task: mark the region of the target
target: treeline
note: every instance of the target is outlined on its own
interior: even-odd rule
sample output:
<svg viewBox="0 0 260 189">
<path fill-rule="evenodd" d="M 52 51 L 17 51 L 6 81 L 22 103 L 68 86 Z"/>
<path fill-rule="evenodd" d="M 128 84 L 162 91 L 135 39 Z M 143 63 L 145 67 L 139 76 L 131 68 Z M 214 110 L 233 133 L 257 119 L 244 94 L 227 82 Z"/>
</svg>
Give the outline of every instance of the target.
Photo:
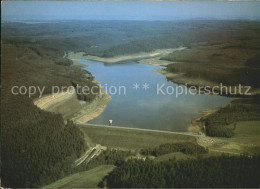
<svg viewBox="0 0 260 189">
<path fill-rule="evenodd" d="M 234 131 L 236 128 L 236 121 L 241 121 L 260 120 L 260 105 L 257 101 L 257 99 L 256 99 L 254 104 L 234 104 L 228 105 L 225 107 L 221 108 L 216 112 L 208 116 L 205 120 L 206 134 L 210 136 L 225 137 L 231 137 L 234 135 Z M 230 124 L 235 123 L 232 125 Z"/>
<path fill-rule="evenodd" d="M 89 103 L 97 96 L 93 94 L 98 94 L 100 93 L 99 89 L 100 90 L 98 86 L 92 87 L 95 85 L 92 83 L 88 85 L 84 84 L 86 85 L 81 85 L 77 83 L 71 82 L 72 85 L 76 91 L 77 98 L 82 101 L 85 101 Z M 88 72 L 86 70 L 86 74 L 89 75 L 88 79 L 93 80 L 94 77 Z M 90 87 L 88 89 L 90 90 L 86 90 L 85 87 L 86 86 Z"/>
<path fill-rule="evenodd" d="M 39 97 L 37 92 L 31 99 L 25 94 L 14 95 L 11 91 L 12 86 L 23 86 L 27 87 L 32 86 L 45 87 L 44 94 L 51 94 L 51 86 L 71 86 L 73 82 L 78 84 L 91 86 L 95 85 L 85 76 L 86 72 L 79 68 L 71 65 L 57 64 L 58 56 L 62 57 L 64 53 L 58 49 L 48 48 L 43 48 L 41 42 L 35 42 L 31 43 L 29 39 L 23 39 L 21 44 L 17 38 L 6 38 L 2 46 L 2 66 L 1 114 L 1 183 L 3 187 L 19 188 L 23 188 L 27 187 L 34 188 L 42 186 L 60 178 L 71 171 L 71 166 L 75 160 L 83 153 L 86 147 L 84 141 L 84 136 L 80 131 L 73 123 L 69 121 L 65 124 L 61 115 L 48 112 L 41 110 L 33 104 L 33 99 Z M 95 95 L 89 95 L 90 100 L 94 99 Z"/>
<path fill-rule="evenodd" d="M 154 156 L 158 156 L 171 153 L 174 152 L 181 152 L 185 154 L 192 155 L 196 155 L 200 154 L 207 153 L 207 149 L 197 144 L 186 142 L 188 143 L 180 143 L 164 144 L 157 146 L 159 147 L 143 149 L 139 152 L 143 155 L 150 156 L 150 155 Z"/>
<path fill-rule="evenodd" d="M 65 58 L 61 58 L 57 60 L 54 62 L 58 65 L 70 66 L 74 63 L 69 59 Z"/>
<path fill-rule="evenodd" d="M 173 48 L 180 46 L 184 46 L 191 49 L 193 45 L 197 43 L 203 43 L 207 42 L 213 45 L 220 44 L 226 44 L 231 41 L 235 41 L 241 40 L 243 44 L 241 45 L 229 45 L 230 48 L 246 48 L 250 49 L 257 48 L 257 44 L 259 46 L 256 42 L 258 40 L 257 29 L 259 28 L 259 24 L 255 22 L 252 26 L 250 22 L 224 21 L 187 21 L 181 22 L 176 22 L 128 22 L 120 23 L 112 22 L 106 31 L 105 35 L 99 35 L 99 39 L 103 41 L 98 43 L 99 44 L 106 42 L 109 42 L 103 45 L 94 45 L 90 48 L 84 48 L 85 55 L 91 55 L 105 57 L 111 57 L 129 54 L 152 51 L 156 49 Z M 171 55 L 167 56 L 169 61 L 174 61 L 174 57 L 170 57 Z M 233 31 L 238 31 L 235 36 Z M 220 56 L 216 52 L 214 56 Z M 106 36 L 112 36 L 108 39 Z M 218 63 L 222 63 L 221 59 Z M 107 24 L 105 21 L 103 25 Z M 157 27 L 153 28 L 155 24 Z M 113 42 L 109 41 L 112 39 Z M 254 46 L 251 45 L 252 42 Z"/>
<path fill-rule="evenodd" d="M 214 82 L 217 83 L 222 83 L 225 85 L 237 85 L 237 87 L 240 83 L 242 85 L 256 87 L 260 87 L 259 80 L 259 68 L 252 67 L 236 68 L 226 68 L 223 71 L 223 67 L 212 64 L 196 62 L 191 63 L 184 62 L 180 63 L 176 63 L 167 65 L 166 71 L 173 73 L 184 73 L 185 77 L 204 79 L 208 81 Z M 177 60 L 166 58 L 162 58 L 165 60 L 171 61 L 175 62 Z"/>
<path fill-rule="evenodd" d="M 104 151 L 98 156 L 94 158 L 89 162 L 86 165 L 85 163 L 81 164 L 81 166 L 74 169 L 74 172 L 76 172 L 88 170 L 101 165 L 112 165 L 119 166 L 132 157 L 136 157 L 136 152 L 132 151 L 117 150 L 112 148 L 108 148 L 108 149 Z M 163 144 L 157 147 L 153 148 L 142 149 L 140 150 L 140 154 L 146 156 L 158 156 L 171 153 L 174 152 L 181 152 L 185 154 L 192 155 L 198 155 L 207 153 L 207 149 L 198 145 L 199 144 L 190 143 L 186 142 L 188 143 L 165 144 Z"/>
<path fill-rule="evenodd" d="M 122 55 L 133 54 L 141 52 L 150 52 L 158 49 L 167 48 L 172 48 L 180 46 L 182 43 L 177 40 L 179 39 L 168 36 L 168 38 L 165 36 L 162 36 L 158 37 L 152 37 L 145 39 L 141 39 L 129 41 L 126 43 L 124 43 L 112 46 L 105 49 L 100 56 L 103 57 L 112 57 Z M 87 51 L 85 55 L 92 53 Z"/>
<path fill-rule="evenodd" d="M 259 179 L 260 157 L 258 156 L 251 157 L 243 156 L 221 156 L 219 157 L 214 157 L 194 159 L 182 160 L 177 161 L 173 159 L 168 161 L 159 162 L 159 163 L 149 159 L 145 161 L 139 160 L 129 160 L 113 170 L 99 184 L 100 187 L 117 188 L 252 188 L 260 188 L 260 183 Z"/>
</svg>

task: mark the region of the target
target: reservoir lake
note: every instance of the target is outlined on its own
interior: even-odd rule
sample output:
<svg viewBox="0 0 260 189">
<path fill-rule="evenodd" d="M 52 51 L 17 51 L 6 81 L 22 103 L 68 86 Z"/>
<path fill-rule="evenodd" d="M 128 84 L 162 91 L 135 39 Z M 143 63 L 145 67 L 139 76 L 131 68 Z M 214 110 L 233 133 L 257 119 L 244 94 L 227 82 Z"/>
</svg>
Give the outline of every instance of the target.
<svg viewBox="0 0 260 189">
<path fill-rule="evenodd" d="M 139 128 L 181 132 L 185 132 L 189 126 L 193 117 L 198 116 L 200 112 L 208 109 L 228 105 L 232 99 L 227 97 L 215 95 L 196 94 L 196 95 L 188 93 L 180 94 L 176 97 L 177 88 L 179 92 L 187 90 L 186 85 L 179 85 L 167 80 L 165 76 L 154 71 L 154 69 L 163 68 L 162 66 L 139 64 L 133 61 L 129 61 L 111 64 L 92 61 L 84 59 L 80 59 L 80 62 L 89 66 L 85 69 L 92 73 L 95 78 L 108 92 L 112 98 L 108 103 L 104 111 L 96 118 L 88 122 L 92 124 L 108 125 L 109 120 L 113 120 L 113 125 L 115 126 Z"/>
</svg>

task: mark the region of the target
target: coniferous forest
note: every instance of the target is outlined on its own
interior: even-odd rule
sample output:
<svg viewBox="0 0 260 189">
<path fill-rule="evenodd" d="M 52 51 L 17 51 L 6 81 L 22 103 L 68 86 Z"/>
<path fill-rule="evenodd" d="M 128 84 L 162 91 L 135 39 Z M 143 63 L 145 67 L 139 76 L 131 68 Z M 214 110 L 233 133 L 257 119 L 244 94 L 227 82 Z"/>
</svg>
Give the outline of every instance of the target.
<svg viewBox="0 0 260 189">
<path fill-rule="evenodd" d="M 115 169 L 99 183 L 99 187 L 118 188 L 213 188 L 211 187 L 220 188 L 224 186 L 227 188 L 242 188 L 244 187 L 249 188 L 251 187 L 256 188 L 260 187 L 259 179 L 260 157 L 234 156 L 222 156 L 218 157 L 202 158 L 177 161 L 173 159 L 171 160 L 160 162 L 159 163 L 149 159 L 145 161 L 141 160 L 130 160 L 124 163 Z"/>
<path fill-rule="evenodd" d="M 206 118 L 205 123 L 206 128 L 205 133 L 210 136 L 225 137 L 229 138 L 233 136 L 234 135 L 234 131 L 236 128 L 236 122 L 239 121 L 243 121 L 258 120 L 260 119 L 259 115 L 260 109 L 260 103 L 259 99 L 260 99 L 259 95 L 257 95 L 250 99 L 243 99 L 237 102 L 235 101 L 234 100 L 233 104 L 221 108 L 216 112 L 210 115 Z M 229 124 L 233 124 L 232 128 Z"/>
<path fill-rule="evenodd" d="M 29 39 L 24 39 L 22 43 L 19 43 L 20 40 L 15 38 L 9 38 L 4 40 L 2 50 L 3 55 L 2 60 L 2 72 L 5 73 L 2 77 L 1 106 L 1 178 L 3 186 L 14 187 L 39 187 L 58 179 L 70 172 L 72 163 L 79 157 L 86 148 L 83 135 L 79 129 L 69 120 L 66 124 L 61 115 L 44 111 L 40 109 L 33 104 L 33 100 L 38 97 L 38 93 L 30 98 L 26 95 L 14 95 L 11 90 L 13 86 L 33 86 L 46 87 L 45 94 L 50 94 L 51 90 L 51 86 L 70 86 L 72 82 L 89 85 L 94 85 L 85 76 L 85 72 L 78 68 L 67 64 L 63 65 L 55 63 L 57 55 L 61 57 L 63 52 L 55 49 L 37 47 L 35 44 L 31 44 Z M 95 96 L 87 96 L 92 100 Z M 62 61 L 67 62 L 64 57 Z"/>
</svg>

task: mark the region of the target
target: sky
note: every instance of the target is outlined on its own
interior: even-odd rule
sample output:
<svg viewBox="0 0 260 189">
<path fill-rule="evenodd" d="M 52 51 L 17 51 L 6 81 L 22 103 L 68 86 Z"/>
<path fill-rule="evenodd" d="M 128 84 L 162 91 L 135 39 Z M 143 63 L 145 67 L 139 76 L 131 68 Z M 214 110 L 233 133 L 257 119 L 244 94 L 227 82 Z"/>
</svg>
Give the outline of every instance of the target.
<svg viewBox="0 0 260 189">
<path fill-rule="evenodd" d="M 232 19 L 255 20 L 260 20 L 260 1 L 249 1 L 245 2 L 233 1 L 174 1 L 109 1 L 34 1 L 3 1 L 1 8 L 2 20 L 79 20 L 174 20 L 197 19 Z"/>
</svg>

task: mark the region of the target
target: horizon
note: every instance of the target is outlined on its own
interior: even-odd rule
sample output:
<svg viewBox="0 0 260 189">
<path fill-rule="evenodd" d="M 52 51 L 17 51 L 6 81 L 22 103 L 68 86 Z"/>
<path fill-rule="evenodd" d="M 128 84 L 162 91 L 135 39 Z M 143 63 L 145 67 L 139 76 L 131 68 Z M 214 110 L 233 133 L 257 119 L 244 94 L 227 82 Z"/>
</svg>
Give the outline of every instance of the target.
<svg viewBox="0 0 260 189">
<path fill-rule="evenodd" d="M 193 2 L 184 2 L 176 1 L 172 2 L 136 1 L 135 2 L 129 1 L 128 2 L 122 1 L 100 1 L 96 2 L 84 1 L 78 1 L 74 2 L 62 1 L 10 1 L 6 2 L 2 2 L 2 6 L 1 21 L 50 21 L 73 20 L 85 20 L 92 21 L 111 20 L 148 21 L 163 21 L 186 20 L 251 20 L 260 21 L 260 2 L 252 1 L 247 2 L 229 1 L 223 1 L 203 2 L 199 1 Z"/>
</svg>

